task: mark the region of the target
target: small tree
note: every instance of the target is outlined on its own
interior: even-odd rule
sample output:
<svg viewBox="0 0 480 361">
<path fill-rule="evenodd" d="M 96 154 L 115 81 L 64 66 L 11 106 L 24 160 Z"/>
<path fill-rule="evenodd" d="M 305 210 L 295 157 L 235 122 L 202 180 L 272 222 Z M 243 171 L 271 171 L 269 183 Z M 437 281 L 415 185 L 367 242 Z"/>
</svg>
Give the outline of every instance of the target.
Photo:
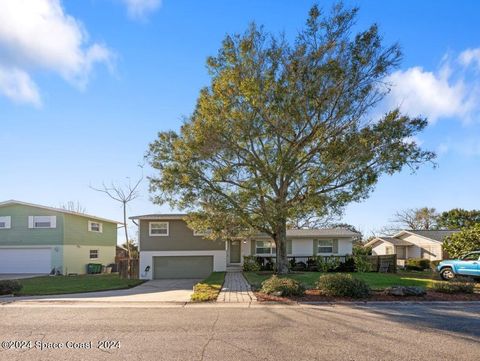
<svg viewBox="0 0 480 361">
<path fill-rule="evenodd" d="M 194 113 L 182 126 L 180 133 L 169 131 L 159 133 L 157 140 L 150 145 L 148 156 L 151 166 L 160 173 L 150 178 L 151 191 L 155 193 L 154 202 L 160 204 L 167 202 L 173 207 L 190 211 L 188 223 L 195 230 L 211 230 L 210 238 L 226 238 L 263 231 L 276 242 L 277 272 L 288 273 L 286 238 L 287 224 L 295 224 L 299 219 L 312 217 L 323 218 L 331 214 L 339 214 L 347 204 L 367 198 L 381 174 L 394 174 L 406 166 L 413 170 L 434 157 L 433 153 L 421 150 L 416 142 L 408 141 L 428 124 L 424 118 L 411 118 L 394 109 L 377 118 L 372 118 L 373 109 L 389 90 L 385 78 L 398 66 L 401 56 L 398 45 L 384 47 L 376 25 L 352 36 L 357 9 L 346 9 L 337 3 L 330 15 L 323 15 L 318 7 L 312 7 L 305 28 L 291 45 L 283 36 L 275 36 L 252 24 L 245 34 L 226 37 L 217 56 L 208 58 L 207 64 L 212 79 L 209 86 L 201 90 Z"/>
<path fill-rule="evenodd" d="M 470 228 L 463 228 L 460 232 L 452 234 L 446 238 L 443 244 L 443 250 L 451 257 L 457 258 L 469 252 L 474 251 L 480 251 L 480 224 L 476 224 Z"/>
<path fill-rule="evenodd" d="M 438 218 L 438 224 L 439 228 L 446 229 L 454 229 L 468 228 L 480 223 L 480 210 L 468 210 L 457 208 L 448 211 L 442 212 Z"/>
<path fill-rule="evenodd" d="M 128 277 L 131 278 L 131 267 L 130 262 L 132 258 L 132 249 L 131 240 L 128 233 L 128 226 L 127 207 L 129 203 L 139 197 L 139 191 L 138 189 L 143 179 L 142 175 L 133 185 L 128 177 L 128 183 L 121 185 L 112 182 L 109 187 L 103 182 L 101 188 L 96 188 L 91 186 L 90 188 L 94 190 L 105 194 L 112 199 L 116 201 L 121 203 L 123 212 L 123 225 L 125 237 L 125 242 L 126 248 L 128 252 Z"/>
<path fill-rule="evenodd" d="M 85 207 L 83 207 L 79 201 L 76 202 L 72 201 L 68 201 L 67 203 L 61 204 L 61 208 L 68 211 L 78 213 L 86 213 L 87 211 Z"/>
</svg>

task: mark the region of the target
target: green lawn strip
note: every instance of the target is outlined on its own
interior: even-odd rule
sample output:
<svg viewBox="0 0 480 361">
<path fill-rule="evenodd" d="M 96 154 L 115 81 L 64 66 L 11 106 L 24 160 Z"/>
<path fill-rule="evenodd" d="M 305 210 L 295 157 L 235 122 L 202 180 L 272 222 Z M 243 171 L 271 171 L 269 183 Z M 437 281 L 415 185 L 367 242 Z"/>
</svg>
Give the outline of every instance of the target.
<svg viewBox="0 0 480 361">
<path fill-rule="evenodd" d="M 435 282 L 442 282 L 434 279 L 435 275 L 434 273 L 427 273 L 423 274 L 408 272 L 404 273 L 400 272 L 396 274 L 386 273 L 350 273 L 355 277 L 364 280 L 373 290 L 380 290 L 392 286 L 400 285 L 401 286 L 421 286 L 429 288 Z M 321 274 L 318 272 L 306 272 L 304 273 L 295 273 L 285 276 L 301 282 L 308 288 L 314 288 L 317 281 Z M 247 280 L 253 287 L 257 289 L 261 287 L 261 283 L 273 274 L 269 274 L 252 272 L 245 272 L 244 274 Z"/>
<path fill-rule="evenodd" d="M 213 301 L 217 299 L 219 293 L 223 285 L 225 277 L 225 272 L 214 272 L 204 280 L 198 283 L 194 287 L 194 292 L 191 297 L 191 301 L 198 302 Z"/>
<path fill-rule="evenodd" d="M 19 296 L 46 295 L 78 293 L 124 289 L 134 287 L 144 282 L 144 280 L 134 279 L 123 279 L 115 274 L 110 274 L 106 275 L 90 275 L 68 276 L 46 276 L 17 280 L 24 287 L 15 295 Z"/>
</svg>

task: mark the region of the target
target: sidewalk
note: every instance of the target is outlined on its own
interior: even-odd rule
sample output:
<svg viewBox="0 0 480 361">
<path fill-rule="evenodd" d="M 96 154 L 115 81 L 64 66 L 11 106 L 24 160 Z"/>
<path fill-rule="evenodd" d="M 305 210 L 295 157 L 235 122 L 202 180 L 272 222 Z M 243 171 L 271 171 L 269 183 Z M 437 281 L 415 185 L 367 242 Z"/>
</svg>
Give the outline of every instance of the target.
<svg viewBox="0 0 480 361">
<path fill-rule="evenodd" d="M 251 289 L 250 285 L 248 283 L 241 272 L 227 272 L 225 278 L 224 284 L 222 289 L 217 299 L 217 303 L 245 303 L 256 302 L 257 300 Z"/>
</svg>

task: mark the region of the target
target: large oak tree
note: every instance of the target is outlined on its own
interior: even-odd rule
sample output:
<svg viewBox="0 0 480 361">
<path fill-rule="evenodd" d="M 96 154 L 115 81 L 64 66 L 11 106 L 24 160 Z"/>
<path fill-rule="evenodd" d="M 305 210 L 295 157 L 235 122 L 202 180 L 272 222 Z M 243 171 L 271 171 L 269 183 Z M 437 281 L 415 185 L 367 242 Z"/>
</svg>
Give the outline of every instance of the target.
<svg viewBox="0 0 480 361">
<path fill-rule="evenodd" d="M 171 206 L 189 211 L 188 223 L 196 230 L 211 230 L 210 237 L 228 238 L 259 232 L 269 234 L 276 243 L 278 273 L 287 273 L 286 224 L 302 218 L 320 217 L 339 212 L 348 203 L 366 198 L 382 174 L 392 174 L 407 166 L 414 170 L 421 164 L 432 159 L 433 153 L 424 151 L 411 139 L 427 125 L 426 119 L 405 117 L 397 108 L 378 116 L 375 107 L 388 91 L 387 77 L 399 64 L 401 53 L 397 45 L 384 46 L 376 25 L 356 34 L 352 34 L 357 11 L 337 4 L 330 13 L 324 15 L 316 5 L 310 11 L 306 25 L 293 42 L 287 41 L 285 37 L 272 35 L 253 23 L 244 34 L 225 37 L 217 56 L 208 58 L 207 64 L 211 79 L 210 85 L 201 90 L 194 113 L 184 122 L 180 132 L 161 132 L 150 146 L 148 156 L 151 166 L 159 172 L 149 179 L 155 202 L 160 204 L 168 202 Z"/>
</svg>

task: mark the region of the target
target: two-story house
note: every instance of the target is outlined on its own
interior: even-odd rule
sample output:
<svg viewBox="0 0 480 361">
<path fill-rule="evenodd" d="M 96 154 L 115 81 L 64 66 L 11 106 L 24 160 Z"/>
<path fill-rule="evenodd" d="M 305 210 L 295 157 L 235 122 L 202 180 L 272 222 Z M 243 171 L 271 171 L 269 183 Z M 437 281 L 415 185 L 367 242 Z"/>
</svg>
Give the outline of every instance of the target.
<svg viewBox="0 0 480 361">
<path fill-rule="evenodd" d="M 147 279 L 178 278 L 204 278 L 214 271 L 225 271 L 228 266 L 238 267 L 242 266 L 244 257 L 249 255 L 268 258 L 275 257 L 276 250 L 273 240 L 266 235 L 260 234 L 250 239 L 242 239 L 225 241 L 204 239 L 203 235 L 190 229 L 184 219 L 186 214 L 153 214 L 130 217 L 138 225 L 140 258 L 140 278 Z M 337 228 L 328 229 L 299 229 L 287 231 L 287 252 L 289 257 L 305 258 L 315 256 L 346 256 L 352 254 L 352 242 L 358 234 L 347 229 Z"/>
<path fill-rule="evenodd" d="M 63 274 L 85 274 L 87 263 L 100 263 L 104 265 L 114 263 L 117 240 L 117 226 L 118 222 L 89 215 L 65 210 L 11 200 L 12 201 L 0 202 L 0 273 L 5 274 L 23 273 L 40 274 L 48 274 L 53 271 Z"/>
</svg>

